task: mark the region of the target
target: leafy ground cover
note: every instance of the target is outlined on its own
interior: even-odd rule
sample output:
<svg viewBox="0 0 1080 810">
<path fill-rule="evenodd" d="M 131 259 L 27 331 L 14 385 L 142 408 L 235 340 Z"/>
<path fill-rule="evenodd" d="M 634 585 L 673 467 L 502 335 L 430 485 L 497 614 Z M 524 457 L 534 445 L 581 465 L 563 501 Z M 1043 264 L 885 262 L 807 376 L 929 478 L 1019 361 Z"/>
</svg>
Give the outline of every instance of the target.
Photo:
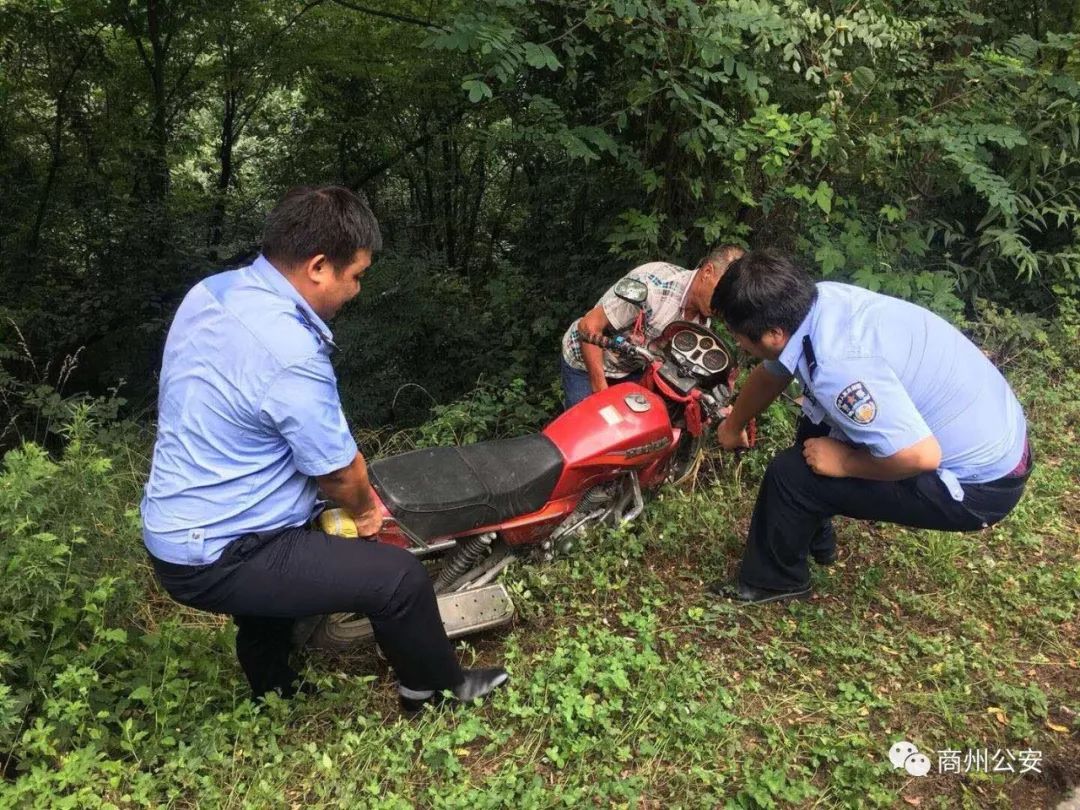
<svg viewBox="0 0 1080 810">
<path fill-rule="evenodd" d="M 815 599 L 805 604 L 745 609 L 705 597 L 702 584 L 729 571 L 737 560 L 758 477 L 771 452 L 790 437 L 790 413 L 779 407 L 766 416 L 766 444 L 739 463 L 713 458 L 695 492 L 664 491 L 635 527 L 588 537 L 576 551 L 551 563 L 516 566 L 507 577 L 520 611 L 513 627 L 460 645 L 467 663 L 506 663 L 514 678 L 490 705 L 466 711 L 432 710 L 411 721 L 398 716 L 386 665 L 370 652 L 346 657 L 312 656 L 306 672 L 322 691 L 290 702 L 250 703 L 231 651 L 232 629 L 218 618 L 178 608 L 157 590 L 141 557 L 135 509 L 146 460 L 130 443 L 115 443 L 83 408 L 66 425 L 67 450 L 58 460 L 29 445 L 8 454 L 0 485 L 4 626 L 0 648 L 0 807 L 468 807 L 1051 807 L 1080 776 L 1080 482 L 1080 379 L 1056 356 L 1038 363 L 1012 372 L 1030 416 L 1038 462 L 1024 501 L 1004 524 L 978 534 L 954 535 L 840 521 L 841 562 L 814 573 Z M 888 748 L 897 740 L 910 740 L 937 765 L 940 751 L 1039 751 L 1038 771 L 910 776 L 888 763 Z M 459 410 L 476 423 L 476 408 Z"/>
</svg>

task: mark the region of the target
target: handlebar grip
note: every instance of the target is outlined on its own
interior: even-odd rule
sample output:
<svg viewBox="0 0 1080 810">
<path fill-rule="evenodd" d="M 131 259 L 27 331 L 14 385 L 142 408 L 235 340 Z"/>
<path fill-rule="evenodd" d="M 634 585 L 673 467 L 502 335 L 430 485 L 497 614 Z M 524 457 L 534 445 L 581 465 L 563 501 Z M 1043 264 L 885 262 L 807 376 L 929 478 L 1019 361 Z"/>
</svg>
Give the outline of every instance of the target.
<svg viewBox="0 0 1080 810">
<path fill-rule="evenodd" d="M 594 335 L 581 332 L 579 334 L 581 341 L 602 347 L 603 348 L 608 348 L 609 339 L 602 335 Z"/>
<path fill-rule="evenodd" d="M 610 338 L 603 335 L 593 335 L 584 333 L 579 331 L 579 336 L 581 341 L 596 345 L 604 349 L 610 350 L 620 353 L 632 352 L 632 344 L 620 334 Z"/>
</svg>

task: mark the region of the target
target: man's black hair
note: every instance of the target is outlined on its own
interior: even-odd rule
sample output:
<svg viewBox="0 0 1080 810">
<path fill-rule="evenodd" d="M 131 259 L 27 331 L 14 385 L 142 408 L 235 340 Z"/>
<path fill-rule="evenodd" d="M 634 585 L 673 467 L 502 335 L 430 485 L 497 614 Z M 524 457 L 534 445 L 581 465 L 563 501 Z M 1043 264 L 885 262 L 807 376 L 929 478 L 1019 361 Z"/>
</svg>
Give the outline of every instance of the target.
<svg viewBox="0 0 1080 810">
<path fill-rule="evenodd" d="M 816 286 L 807 273 L 786 256 L 766 250 L 755 250 L 732 262 L 715 288 L 711 301 L 712 310 L 720 316 L 732 331 L 743 334 L 757 343 L 768 329 L 781 328 L 789 336 L 794 333 L 808 314 L 817 296 Z"/>
<path fill-rule="evenodd" d="M 367 249 L 373 252 L 382 248 L 382 241 L 378 222 L 363 196 L 345 187 L 329 185 L 325 186 L 300 186 L 289 189 L 267 216 L 262 239 L 262 253 L 269 260 L 289 268 L 323 253 L 339 271 L 354 260 L 357 250 Z"/>
</svg>

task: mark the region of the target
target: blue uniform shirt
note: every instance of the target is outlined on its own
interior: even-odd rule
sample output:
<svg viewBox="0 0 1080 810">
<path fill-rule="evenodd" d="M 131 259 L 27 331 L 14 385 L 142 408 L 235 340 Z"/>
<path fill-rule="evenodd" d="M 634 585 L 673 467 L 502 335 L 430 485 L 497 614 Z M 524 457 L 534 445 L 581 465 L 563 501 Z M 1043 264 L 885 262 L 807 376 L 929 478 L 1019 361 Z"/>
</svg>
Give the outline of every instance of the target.
<svg viewBox="0 0 1080 810">
<path fill-rule="evenodd" d="M 175 564 L 196 565 L 215 561 L 229 542 L 246 533 L 279 529 L 303 524 L 310 518 L 318 493 L 313 477 L 344 468 L 358 452 L 342 411 L 330 355 L 333 345 L 329 329 L 279 271 L 260 255 L 251 266 L 211 276 L 190 290 L 178 309 L 167 338 L 160 381 L 158 429 L 151 470 L 141 507 L 145 545 L 154 556 Z"/>
<path fill-rule="evenodd" d="M 1008 474 L 1020 463 L 1026 437 L 1026 423 L 1022 408 L 1003 376 L 972 342 L 945 320 L 917 305 L 849 285 L 821 281 L 817 284 L 818 296 L 808 316 L 795 331 L 777 361 L 766 361 L 766 367 L 775 374 L 796 375 L 811 394 L 803 402 L 804 413 L 815 423 L 828 422 L 833 436 L 867 448 L 876 457 L 888 457 L 933 434 L 941 447 L 942 459 L 938 473 L 956 500 L 963 500 L 962 483 L 986 483 Z M 811 376 L 803 336 L 809 336 L 817 366 Z"/>
</svg>

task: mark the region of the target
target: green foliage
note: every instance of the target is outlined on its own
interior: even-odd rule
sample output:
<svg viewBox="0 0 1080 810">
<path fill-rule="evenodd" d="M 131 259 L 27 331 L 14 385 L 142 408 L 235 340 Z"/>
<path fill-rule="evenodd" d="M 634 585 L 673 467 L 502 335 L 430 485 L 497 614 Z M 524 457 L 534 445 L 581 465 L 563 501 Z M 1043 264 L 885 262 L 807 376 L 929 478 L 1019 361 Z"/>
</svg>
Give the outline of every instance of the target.
<svg viewBox="0 0 1080 810">
<path fill-rule="evenodd" d="M 95 440 L 107 441 L 132 430 L 134 425 L 117 419 L 126 402 L 119 394 L 120 385 L 110 388 L 106 396 L 94 397 L 85 392 L 67 393 L 66 389 L 78 367 L 81 349 L 67 355 L 55 370 L 50 363 L 36 360 L 21 331 L 13 321 L 9 321 L 0 336 L 0 368 L 0 450 L 27 442 L 54 445 L 75 423 L 82 430 L 91 430 Z M 4 368 L 5 361 L 14 371 Z"/>
<path fill-rule="evenodd" d="M 342 317 L 343 344 L 363 348 L 340 360 L 350 414 L 366 425 L 421 422 L 430 403 L 453 402 L 483 380 L 547 385 L 563 328 L 632 263 L 660 257 L 691 265 L 712 243 L 732 241 L 793 251 L 823 277 L 847 280 L 917 301 L 959 320 L 979 297 L 1042 313 L 1080 292 L 1080 71 L 1074 10 L 1055 0 L 1039 0 L 1032 8 L 979 0 L 925 0 L 900 6 L 878 1 L 835 7 L 809 2 L 654 0 L 547 3 L 489 0 L 435 4 L 406 0 L 389 12 L 363 4 L 283 2 L 113 4 L 11 0 L 0 7 L 4 68 L 0 73 L 0 179 L 0 282 L 8 292 L 0 311 L 21 325 L 40 356 L 62 358 L 86 346 L 72 388 L 103 394 L 122 377 L 134 402 L 149 406 L 165 328 L 184 292 L 205 274 L 244 262 L 257 251 L 263 213 L 286 186 L 335 180 L 368 192 L 389 245 L 382 264 L 408 278 L 359 306 L 364 319 Z M 7 373 L 26 383 L 34 376 L 20 361 L 0 358 Z"/>
<path fill-rule="evenodd" d="M 96 431 L 94 410 L 86 404 L 76 407 L 62 429 L 66 447 L 60 460 L 52 460 L 37 444 L 27 443 L 6 453 L 0 481 L 0 566 L 5 583 L 0 602 L 6 620 L 0 632 L 0 645 L 9 656 L 3 665 L 7 704 L 0 726 L 9 736 L 0 743 L 5 750 L 11 745 L 11 734 L 22 730 L 19 719 L 34 709 L 37 696 L 53 687 L 86 689 L 101 667 L 107 667 L 112 649 L 126 641 L 124 630 L 118 630 L 141 591 L 136 580 L 117 575 L 129 565 L 131 539 L 138 527 L 130 506 L 132 480 L 114 468 L 115 459 L 92 441 Z M 67 737 L 87 718 L 80 709 L 56 707 L 57 733 Z"/>
<path fill-rule="evenodd" d="M 523 380 L 515 378 L 509 386 L 480 386 L 466 397 L 449 405 L 433 406 L 431 419 L 416 430 L 416 442 L 419 447 L 474 443 L 478 441 L 522 435 L 540 430 L 559 409 L 562 393 L 561 386 L 555 383 L 538 392 L 530 391 Z"/>
<path fill-rule="evenodd" d="M 1026 496 L 1011 518 L 984 536 L 952 535 L 846 522 L 838 527 L 844 558 L 829 572 L 814 571 L 815 602 L 749 611 L 704 597 L 701 586 L 736 563 L 757 482 L 770 455 L 791 440 L 793 408 L 779 403 L 762 418 L 760 447 L 735 464 L 727 455 L 711 463 L 697 492 L 665 491 L 651 500 L 639 523 L 584 538 L 580 549 L 551 563 L 516 565 L 506 579 L 520 611 L 516 627 L 460 647 L 470 666 L 505 662 L 514 677 L 487 709 L 433 710 L 412 721 L 397 716 L 389 674 L 374 654 L 312 661 L 307 675 L 321 687 L 320 695 L 255 706 L 247 699 L 225 622 L 172 605 L 152 584 L 139 539 L 135 509 L 146 469 L 137 437 L 108 442 L 91 408 L 79 407 L 61 425 L 64 451 L 51 456 L 31 442 L 7 453 L 0 479 L 0 607 L 7 619 L 0 629 L 0 807 L 220 806 L 515 807 L 672 805 L 760 808 L 818 804 L 885 808 L 926 793 L 888 766 L 889 743 L 908 738 L 925 751 L 987 747 L 1042 750 L 1044 773 L 1070 760 L 1068 736 L 1053 729 L 1075 727 L 1080 695 L 1069 673 L 1080 587 L 1073 494 L 1080 464 L 1072 434 L 1078 418 L 1075 314 L 1044 324 L 980 303 L 985 336 L 1002 335 L 1002 350 L 1028 412 L 1039 459 Z M 519 384 L 480 391 L 409 435 L 410 444 L 515 434 L 544 416 L 551 392 Z M 932 792 L 943 806 L 1007 807 L 1039 803 L 1042 781 L 995 774 L 933 781 Z"/>
<path fill-rule="evenodd" d="M 463 404 L 453 404 L 465 391 L 487 390 L 493 402 L 515 402 L 513 391 L 523 388 L 548 390 L 559 364 L 555 339 L 574 315 L 569 307 L 553 307 L 541 291 L 544 282 L 508 268 L 486 281 L 480 296 L 457 274 L 416 257 L 389 254 L 378 258 L 365 280 L 361 297 L 334 322 L 335 339 L 343 349 L 335 359 L 341 394 L 351 424 L 368 427 L 392 424 L 401 428 L 421 423 L 439 409 L 462 410 Z M 547 417 L 559 410 L 557 398 L 546 397 L 524 408 L 514 430 L 539 424 L 547 418 L 536 409 L 550 405 Z M 496 412 L 478 401 L 477 423 L 488 423 L 481 430 L 496 429 Z M 387 318 L 388 311 L 401 315 Z"/>
<path fill-rule="evenodd" d="M 638 186 L 637 200 L 617 203 L 605 239 L 622 258 L 670 255 L 725 239 L 786 246 L 814 258 L 824 271 L 955 314 L 972 294 L 1000 297 L 1005 289 L 1032 302 L 1047 297 L 1029 284 L 1037 279 L 1057 295 L 1073 293 L 1077 271 L 1079 93 L 1076 35 L 1067 30 L 1017 32 L 1015 24 L 998 27 L 973 4 L 923 3 L 902 8 L 880 3 L 827 12 L 813 4 L 731 3 L 704 5 L 687 0 L 577 4 L 560 11 L 518 3 L 488 3 L 456 15 L 450 30 L 431 39 L 435 47 L 472 53 L 484 67 L 492 102 L 508 108 L 543 100 L 547 144 L 587 122 L 605 132 L 607 158 Z M 561 86 L 556 87 L 522 55 L 541 40 L 558 48 L 560 59 Z M 564 149 L 565 159 L 600 157 Z"/>
</svg>

